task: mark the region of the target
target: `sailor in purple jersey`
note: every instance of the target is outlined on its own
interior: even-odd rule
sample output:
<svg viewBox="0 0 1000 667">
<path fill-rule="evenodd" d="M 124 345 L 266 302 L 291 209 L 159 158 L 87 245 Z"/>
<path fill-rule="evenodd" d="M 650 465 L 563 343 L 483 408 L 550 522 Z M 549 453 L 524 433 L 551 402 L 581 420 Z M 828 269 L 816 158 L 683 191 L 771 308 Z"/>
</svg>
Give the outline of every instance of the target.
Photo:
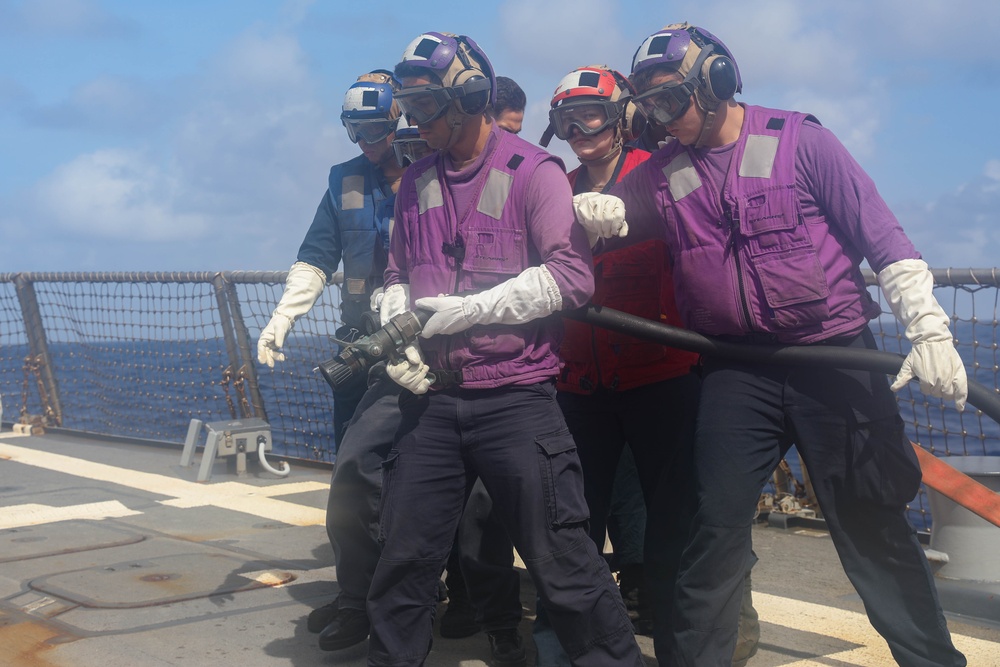
<svg viewBox="0 0 1000 667">
<path fill-rule="evenodd" d="M 436 583 L 449 552 L 471 479 L 480 476 L 551 617 L 552 623 L 574 663 L 586 667 L 643 664 L 622 599 L 608 569 L 586 532 L 588 514 L 575 444 L 554 398 L 562 322 L 549 314 L 586 304 L 594 289 L 590 249 L 582 229 L 575 225 L 569 186 L 559 159 L 499 128 L 487 113 L 496 89 L 494 73 L 484 52 L 469 37 L 425 32 L 407 47 L 395 72 L 404 85 L 398 96 L 404 112 L 436 153 L 411 165 L 400 185 L 381 313 L 383 320 L 415 307 L 434 311 L 419 339 L 386 372 L 406 390 L 399 400 L 403 419 L 384 469 L 381 527 L 384 545 L 367 603 L 372 626 L 368 665 L 423 665 L 430 649 Z M 491 642 L 521 642 L 520 637 L 490 636 Z"/>
<path fill-rule="evenodd" d="M 961 411 L 967 396 L 966 372 L 953 343 L 948 318 L 933 296 L 931 274 L 869 178 L 841 144 L 810 115 L 738 104 L 732 100 L 743 84 L 734 59 L 723 43 L 705 30 L 685 23 L 668 26 L 647 38 L 635 53 L 631 78 L 637 89 L 636 103 L 675 138 L 605 195 L 580 195 L 575 202 L 578 219 L 593 237 L 624 236 L 631 243 L 666 232 L 680 313 L 687 328 L 734 341 L 875 348 L 867 323 L 880 313 L 867 291 L 859 266 L 866 259 L 913 347 L 891 389 L 918 376 L 924 393 L 952 400 Z M 952 643 L 927 562 L 903 511 L 917 491 L 922 476 L 886 378 L 879 373 L 792 367 L 706 358 L 695 450 L 699 505 L 689 545 L 683 555 L 672 618 L 673 636 L 658 639 L 655 650 L 661 664 L 704 667 L 729 665 L 735 643 L 742 581 L 750 559 L 751 524 L 760 491 L 786 450 L 795 443 L 807 466 L 822 510 L 846 572 L 860 595 L 873 626 L 883 635 L 899 665 L 966 665 Z"/>
</svg>

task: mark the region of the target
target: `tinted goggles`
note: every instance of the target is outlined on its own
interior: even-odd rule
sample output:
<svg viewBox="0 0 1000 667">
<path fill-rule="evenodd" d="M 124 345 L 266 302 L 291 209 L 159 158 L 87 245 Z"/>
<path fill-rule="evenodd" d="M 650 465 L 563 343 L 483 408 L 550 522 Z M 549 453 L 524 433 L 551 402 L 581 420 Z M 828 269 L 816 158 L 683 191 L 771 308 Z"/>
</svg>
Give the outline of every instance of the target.
<svg viewBox="0 0 1000 667">
<path fill-rule="evenodd" d="M 696 85 L 692 80 L 684 82 L 668 82 L 654 87 L 635 97 L 634 101 L 647 117 L 662 125 L 667 125 L 684 114 L 689 107 Z"/>
<path fill-rule="evenodd" d="M 362 140 L 370 144 L 376 143 L 383 140 L 393 132 L 396 126 L 397 122 L 384 119 L 350 119 L 342 118 L 342 122 L 347 130 L 348 136 L 353 143 L 357 143 Z"/>
<path fill-rule="evenodd" d="M 454 88 L 445 88 L 433 85 L 426 85 L 401 90 L 395 94 L 395 99 L 411 123 L 422 124 L 432 121 L 445 113 L 454 99 L 458 97 Z"/>
<path fill-rule="evenodd" d="M 400 167 L 405 167 L 430 154 L 433 152 L 425 140 L 418 137 L 407 137 L 405 138 L 396 138 L 392 143 L 393 150 L 397 163 Z"/>
<path fill-rule="evenodd" d="M 565 105 L 551 109 L 549 113 L 550 121 L 555 136 L 563 140 L 568 140 L 574 127 L 581 135 L 590 136 L 599 133 L 612 126 L 619 121 L 623 107 L 623 102 L 594 101 L 589 102 Z"/>
</svg>

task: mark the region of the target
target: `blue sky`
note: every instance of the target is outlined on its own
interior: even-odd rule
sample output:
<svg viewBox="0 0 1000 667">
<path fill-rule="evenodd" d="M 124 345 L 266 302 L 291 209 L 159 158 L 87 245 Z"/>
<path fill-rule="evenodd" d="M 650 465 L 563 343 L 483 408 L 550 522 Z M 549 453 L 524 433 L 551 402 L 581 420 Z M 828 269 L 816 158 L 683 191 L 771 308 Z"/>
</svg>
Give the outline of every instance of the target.
<svg viewBox="0 0 1000 667">
<path fill-rule="evenodd" d="M 931 266 L 990 267 L 1000 264 L 1000 147 L 995 110 L 1000 108 L 1000 3 L 977 0 L 841 0 L 836 3 L 784 0 L 679 2 L 639 0 L 498 0 L 492 3 L 217 0 L 212 2 L 131 0 L 0 0 L 0 236 L 0 271 L 66 271 L 284 269 L 290 265 L 325 188 L 329 166 L 358 154 L 338 120 L 344 91 L 362 71 L 393 66 L 410 40 L 426 29 L 469 34 L 487 51 L 498 73 L 517 79 L 529 96 L 524 136 L 535 142 L 545 128 L 548 99 L 562 75 L 580 65 L 604 63 L 628 72 L 631 56 L 643 38 L 666 23 L 685 20 L 704 26 L 724 40 L 734 53 L 745 83 L 741 101 L 811 112 L 836 133 L 870 174 Z M 553 151 L 570 159 L 564 143 L 553 140 Z"/>
</svg>

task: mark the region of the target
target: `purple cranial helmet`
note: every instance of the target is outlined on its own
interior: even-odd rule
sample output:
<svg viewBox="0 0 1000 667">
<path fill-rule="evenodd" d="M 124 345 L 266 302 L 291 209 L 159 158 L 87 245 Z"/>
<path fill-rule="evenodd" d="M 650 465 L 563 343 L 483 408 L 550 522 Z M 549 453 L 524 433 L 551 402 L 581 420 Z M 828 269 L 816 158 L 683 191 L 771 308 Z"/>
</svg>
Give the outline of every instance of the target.
<svg viewBox="0 0 1000 667">
<path fill-rule="evenodd" d="M 426 71 L 430 78 L 441 83 L 409 88 L 397 94 L 397 100 L 403 108 L 404 113 L 417 123 L 426 123 L 442 115 L 454 105 L 461 114 L 474 115 L 483 113 L 496 96 L 496 83 L 492 65 L 484 52 L 470 37 L 446 33 L 428 32 L 419 36 L 408 45 L 402 56 L 400 64 L 411 71 Z"/>
<path fill-rule="evenodd" d="M 734 58 L 723 42 L 706 30 L 686 23 L 669 25 L 646 38 L 633 55 L 631 79 L 635 82 L 642 82 L 654 68 L 663 71 L 675 71 L 684 78 L 681 82 L 648 88 L 636 97 L 636 101 L 650 117 L 664 125 L 685 112 L 686 102 L 694 92 L 703 108 L 711 111 L 742 90 L 740 74 Z"/>
</svg>

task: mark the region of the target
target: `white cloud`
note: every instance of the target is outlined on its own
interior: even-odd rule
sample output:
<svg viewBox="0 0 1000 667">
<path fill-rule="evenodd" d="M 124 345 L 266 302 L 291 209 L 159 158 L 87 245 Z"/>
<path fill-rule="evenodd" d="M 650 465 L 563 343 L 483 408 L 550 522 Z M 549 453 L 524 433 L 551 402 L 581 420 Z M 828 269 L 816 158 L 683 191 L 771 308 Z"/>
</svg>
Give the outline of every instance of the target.
<svg viewBox="0 0 1000 667">
<path fill-rule="evenodd" d="M 794 89 L 783 95 L 783 100 L 780 106 L 812 114 L 826 127 L 832 131 L 857 160 L 863 161 L 876 153 L 877 138 L 881 123 L 882 106 L 876 97 L 863 95 L 843 96 L 835 98 L 819 93 L 813 89 Z"/>
<path fill-rule="evenodd" d="M 178 238 L 198 238 L 208 229 L 208 220 L 203 214 L 178 212 L 172 196 L 179 186 L 174 179 L 151 163 L 147 157 L 130 151 L 107 149 L 80 156 L 61 166 L 35 186 L 32 197 L 36 213 L 62 230 L 96 237 L 151 241 Z"/>
<path fill-rule="evenodd" d="M 626 61 L 637 45 L 626 44 L 615 21 L 608 19 L 622 9 L 618 0 L 552 0 L 545 2 L 534 0 L 507 0 L 498 7 L 500 26 L 499 42 L 508 44 L 508 55 L 520 65 L 535 68 L 542 64 L 550 76 L 556 76 L 552 83 L 553 90 L 562 72 L 567 72 L 581 65 L 603 63 L 620 69 L 629 67 Z"/>
<path fill-rule="evenodd" d="M 996 191 L 1000 185 L 1000 159 L 994 159 L 987 162 L 984 169 L 984 174 L 987 179 L 994 182 L 987 185 L 986 187 L 991 191 Z"/>
<path fill-rule="evenodd" d="M 997 265 L 997 258 L 1000 254 L 1000 229 L 996 213 L 1000 208 L 1000 160 L 994 159 L 987 162 L 980 176 L 928 204 L 897 207 L 898 217 L 909 235 L 930 265 L 936 267 L 960 267 L 989 268 Z"/>
<path fill-rule="evenodd" d="M 240 256 L 240 268 L 284 268 L 290 264 L 323 194 L 330 165 L 354 156 L 357 151 L 339 127 L 338 114 L 323 103 L 320 85 L 297 41 L 286 34 L 267 35 L 252 30 L 230 43 L 196 78 L 176 81 L 168 92 L 175 115 L 163 121 L 167 139 L 157 148 L 102 148 L 81 154 L 54 169 L 27 192 L 13 198 L 17 205 L 2 214 L 2 226 L 8 229 L 23 220 L 31 220 L 35 228 L 88 240 L 87 247 L 97 246 L 96 256 L 70 257 L 66 264 L 74 267 L 88 261 L 102 268 L 119 267 L 149 243 L 197 246 L 175 252 L 187 269 L 213 269 Z M 82 86 L 62 111 L 98 114 L 101 109 L 117 109 L 120 123 L 142 122 L 146 117 L 141 104 L 130 104 L 129 89 L 116 80 L 99 79 Z M 120 247 L 131 242 L 130 253 L 123 254 Z"/>
<path fill-rule="evenodd" d="M 127 131 L 138 131 L 147 132 L 162 121 L 169 108 L 169 102 L 157 93 L 140 83 L 110 76 L 101 76 L 76 87 L 66 101 L 52 105 L 25 108 L 22 113 L 27 123 L 33 126 L 118 132 Z"/>
</svg>

